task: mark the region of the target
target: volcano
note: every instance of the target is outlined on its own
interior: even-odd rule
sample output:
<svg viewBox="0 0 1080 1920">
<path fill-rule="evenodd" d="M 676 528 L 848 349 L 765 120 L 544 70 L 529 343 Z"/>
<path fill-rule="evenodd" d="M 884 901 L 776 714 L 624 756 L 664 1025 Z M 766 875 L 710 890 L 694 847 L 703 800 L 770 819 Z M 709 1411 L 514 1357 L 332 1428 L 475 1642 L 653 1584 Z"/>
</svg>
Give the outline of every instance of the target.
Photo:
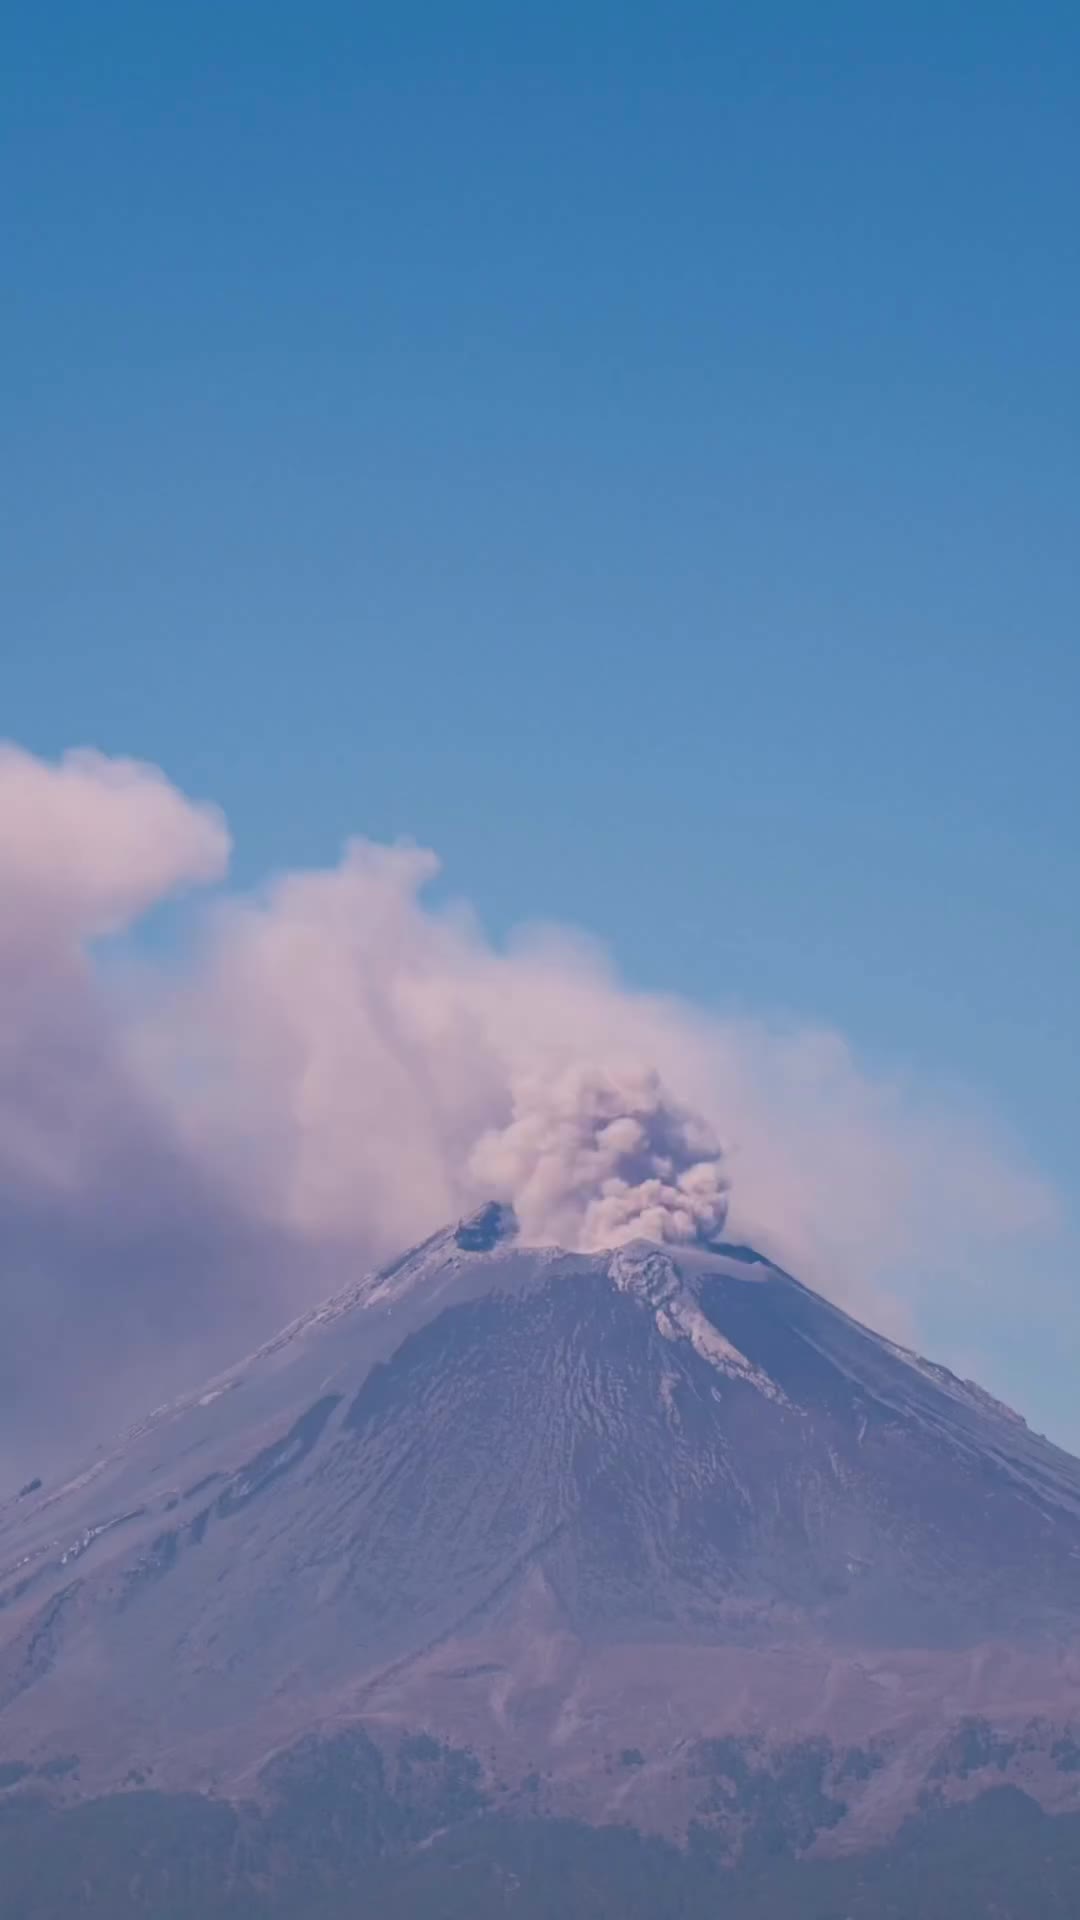
<svg viewBox="0 0 1080 1920">
<path fill-rule="evenodd" d="M 414 1749 L 469 1755 L 470 1778 L 487 1803 L 595 1825 L 617 1821 L 678 1842 L 706 1830 L 736 1858 L 766 1797 L 785 1844 L 800 1852 L 877 1845 L 931 1797 L 952 1804 L 1009 1784 L 1050 1813 L 1080 1809 L 1080 1466 L 975 1385 L 871 1332 L 747 1246 L 637 1242 L 588 1254 L 520 1244 L 512 1212 L 494 1203 L 349 1288 L 190 1396 L 158 1410 L 63 1484 L 25 1489 L 0 1515 L 0 1781 L 8 1798 L 33 1791 L 55 1805 L 151 1791 L 256 1803 L 282 1768 L 349 1738 L 385 1757 Z"/>
</svg>

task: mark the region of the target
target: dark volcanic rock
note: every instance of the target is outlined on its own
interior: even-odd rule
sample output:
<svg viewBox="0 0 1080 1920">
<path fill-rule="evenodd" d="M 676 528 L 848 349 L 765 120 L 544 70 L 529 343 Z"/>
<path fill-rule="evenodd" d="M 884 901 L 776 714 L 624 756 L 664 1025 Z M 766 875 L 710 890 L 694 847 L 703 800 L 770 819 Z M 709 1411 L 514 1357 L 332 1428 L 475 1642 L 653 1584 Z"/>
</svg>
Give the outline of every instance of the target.
<svg viewBox="0 0 1080 1920">
<path fill-rule="evenodd" d="M 490 1202 L 459 1224 L 454 1237 L 457 1246 L 467 1251 L 480 1252 L 492 1251 L 499 1242 L 513 1238 L 517 1231 L 517 1221 L 512 1208 L 497 1202 Z"/>
</svg>

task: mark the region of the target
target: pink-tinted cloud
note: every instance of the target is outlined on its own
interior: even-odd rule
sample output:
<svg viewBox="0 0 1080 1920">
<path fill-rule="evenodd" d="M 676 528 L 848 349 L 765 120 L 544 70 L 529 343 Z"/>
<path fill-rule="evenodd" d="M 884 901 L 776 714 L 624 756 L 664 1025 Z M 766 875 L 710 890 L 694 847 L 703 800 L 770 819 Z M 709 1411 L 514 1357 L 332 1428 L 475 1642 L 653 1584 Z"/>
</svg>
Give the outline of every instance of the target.
<svg viewBox="0 0 1080 1920">
<path fill-rule="evenodd" d="M 715 1170 L 693 1178 L 699 1199 L 714 1205 L 730 1181 L 730 1231 L 756 1240 L 854 1309 L 902 1326 L 915 1288 L 895 1296 L 896 1271 L 905 1265 L 960 1282 L 1013 1237 L 1053 1231 L 1058 1202 L 1047 1184 L 978 1114 L 933 1090 L 866 1073 L 842 1038 L 827 1031 L 712 1016 L 678 1001 L 627 990 L 595 948 L 578 938 L 549 932 L 494 950 L 463 909 L 440 915 L 425 908 L 423 890 L 436 868 L 430 853 L 352 842 L 339 868 L 285 878 L 258 899 L 233 902 L 217 917 L 199 968 L 157 1025 L 157 1074 L 170 1078 L 165 1056 L 201 1060 L 196 1092 L 179 1103 L 192 1140 L 215 1141 L 215 1157 L 250 1197 L 292 1231 L 389 1253 L 495 1189 L 518 1206 L 530 1235 L 586 1244 L 602 1229 L 619 1238 L 635 1206 L 625 1187 L 658 1179 L 675 1209 L 680 1175 L 701 1163 Z M 669 1165 L 620 1159 L 599 1136 L 611 1118 L 639 1125 L 644 1086 Z M 670 1150 L 671 1128 L 688 1130 L 685 1149 Z"/>
<path fill-rule="evenodd" d="M 231 840 L 218 810 L 193 804 L 151 766 L 86 750 L 69 752 L 57 765 L 48 764 L 13 745 L 0 743 L 0 873 L 9 905 L 0 928 L 0 941 L 5 947 L 25 936 L 67 947 L 122 928 L 156 902 L 183 887 L 222 878 L 227 867 Z"/>
<path fill-rule="evenodd" d="M 148 1359 L 148 1384 L 171 1373 L 170 1352 L 182 1369 L 193 1320 L 214 1318 L 216 1289 L 225 1301 L 245 1285 L 245 1241 L 253 1235 L 206 1159 L 191 1154 L 176 1127 L 169 1103 L 131 1067 L 125 1013 L 111 1005 L 94 970 L 89 946 L 100 936 L 120 932 L 155 903 L 183 887 L 217 879 L 225 872 L 230 842 L 217 813 L 194 806 L 154 769 L 89 753 L 73 753 L 53 767 L 7 745 L 0 752 L 0 1296 L 0 1462 L 22 1438 L 39 1446 L 78 1438 L 91 1416 L 104 1417 L 117 1375 Z"/>
<path fill-rule="evenodd" d="M 333 1277 L 397 1250 L 494 1191 L 515 1203 L 528 1236 L 583 1246 L 641 1231 L 678 1239 L 700 1227 L 751 1239 L 865 1317 L 917 1335 L 923 1279 L 983 1289 L 1011 1242 L 1054 1231 L 1055 1194 L 978 1116 L 933 1092 L 867 1073 L 838 1035 L 726 1018 L 626 988 L 592 945 L 551 931 L 494 949 L 465 911 L 432 912 L 423 893 L 438 864 L 426 851 L 352 841 L 335 869 L 286 875 L 260 894 L 214 902 L 184 977 L 164 976 L 130 1003 L 105 993 L 93 963 L 93 941 L 122 931 L 170 892 L 222 879 L 230 843 L 219 814 L 190 802 L 153 769 L 84 752 L 51 766 L 9 747 L 0 751 L 0 1180 L 0 1387 L 9 1408 L 0 1459 L 31 1439 L 39 1450 L 65 1415 L 64 1441 L 95 1420 L 104 1427 L 324 1291 Z"/>
</svg>

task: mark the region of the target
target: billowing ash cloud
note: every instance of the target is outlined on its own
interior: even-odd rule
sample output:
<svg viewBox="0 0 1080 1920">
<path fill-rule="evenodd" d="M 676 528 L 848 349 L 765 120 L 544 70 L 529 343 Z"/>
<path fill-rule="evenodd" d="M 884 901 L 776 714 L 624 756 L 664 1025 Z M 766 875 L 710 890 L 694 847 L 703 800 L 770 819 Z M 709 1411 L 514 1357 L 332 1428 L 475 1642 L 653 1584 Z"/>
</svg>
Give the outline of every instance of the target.
<svg viewBox="0 0 1080 1920">
<path fill-rule="evenodd" d="M 120 930 L 153 903 L 184 886 L 221 878 L 227 867 L 231 840 L 218 810 L 192 804 L 152 766 L 87 750 L 70 752 L 54 767 L 12 745 L 0 743 L 0 867 L 7 896 L 0 934 L 6 949 L 44 939 L 69 950 L 85 939 Z"/>
<path fill-rule="evenodd" d="M 94 943 L 122 935 L 158 900 L 224 877 L 230 838 L 218 812 L 192 803 L 153 768 L 82 752 L 51 766 L 9 746 L 0 761 L 0 1480 L 116 1423 L 230 1354 L 343 1279 L 493 1196 L 513 1201 L 526 1239 L 589 1248 L 642 1235 L 679 1242 L 720 1231 L 751 1240 L 866 1317 L 904 1327 L 920 1296 L 898 1273 L 981 1283 L 1013 1237 L 1045 1231 L 1056 1217 L 1053 1193 L 957 1105 L 865 1074 L 838 1035 L 721 1018 L 625 987 L 585 940 L 548 931 L 494 949 L 464 909 L 433 913 L 423 899 L 438 862 L 424 850 L 351 841 L 335 869 L 287 874 L 254 896 L 219 896 L 197 921 L 184 970 L 139 968 L 136 989 L 98 962 Z"/>
<path fill-rule="evenodd" d="M 189 1149 L 171 1092 L 154 1086 L 131 1056 L 131 1008 L 112 1001 L 95 970 L 89 949 L 100 936 L 119 934 L 155 901 L 224 875 L 230 850 L 227 830 L 215 810 L 193 806 L 153 768 L 88 752 L 71 754 L 55 767 L 0 744 L 0 1486 L 24 1456 L 40 1461 L 81 1441 L 100 1418 L 121 1417 L 135 1399 L 187 1380 L 202 1360 L 208 1326 L 234 1330 L 257 1309 L 262 1276 L 275 1270 L 280 1233 L 241 1213 L 207 1157 Z"/>
<path fill-rule="evenodd" d="M 717 1236 L 728 1213 L 722 1146 L 705 1121 L 673 1099 L 655 1072 L 633 1067 L 617 1075 L 577 1062 L 554 1076 L 530 1075 L 514 1086 L 514 1117 L 505 1127 L 482 1136 L 470 1157 L 470 1170 L 478 1182 L 513 1204 L 524 1237 L 584 1249 L 619 1245 L 640 1235 L 659 1241 L 688 1242 Z"/>
<path fill-rule="evenodd" d="M 111 1018 L 88 961 L 90 941 L 123 930 L 151 904 L 186 886 L 220 878 L 226 869 L 230 840 L 217 814 L 193 806 L 153 769 L 87 752 L 68 755 L 55 769 L 12 747 L 0 745 L 0 1186 L 9 1210 L 69 1209 L 86 1190 L 130 1189 L 132 1164 L 142 1164 L 146 1130 L 143 1098 L 124 1062 L 123 1032 Z"/>
</svg>

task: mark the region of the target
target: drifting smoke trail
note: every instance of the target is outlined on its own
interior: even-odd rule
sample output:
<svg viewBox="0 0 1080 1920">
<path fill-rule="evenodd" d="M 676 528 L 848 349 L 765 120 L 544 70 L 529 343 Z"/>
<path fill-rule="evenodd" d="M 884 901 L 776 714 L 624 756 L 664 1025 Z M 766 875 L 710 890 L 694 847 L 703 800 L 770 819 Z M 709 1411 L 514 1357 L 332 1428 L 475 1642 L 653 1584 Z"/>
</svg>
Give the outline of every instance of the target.
<svg viewBox="0 0 1080 1920">
<path fill-rule="evenodd" d="M 965 1112 L 866 1076 L 837 1035 L 713 1018 L 680 1003 L 629 991 L 592 949 L 563 935 L 495 950 L 464 913 L 434 914 L 422 897 L 438 863 L 429 852 L 353 841 L 334 870 L 286 875 L 262 893 L 215 905 L 183 974 L 140 979 L 138 996 L 106 990 L 90 951 L 172 893 L 222 877 L 230 843 L 218 813 L 193 804 L 155 769 L 84 752 L 53 766 L 0 745 L 0 1395 L 7 1460 L 29 1432 L 43 1449 L 65 1419 L 85 1425 L 106 1404 L 108 1425 L 233 1351 L 337 1282 L 494 1196 L 513 1202 L 525 1238 L 590 1249 L 641 1235 L 680 1242 L 717 1233 L 731 1203 L 732 1229 L 858 1312 L 881 1323 L 897 1270 L 986 1287 L 990 1261 L 1009 1262 L 1009 1240 L 1055 1226 L 1055 1195 Z"/>
</svg>

